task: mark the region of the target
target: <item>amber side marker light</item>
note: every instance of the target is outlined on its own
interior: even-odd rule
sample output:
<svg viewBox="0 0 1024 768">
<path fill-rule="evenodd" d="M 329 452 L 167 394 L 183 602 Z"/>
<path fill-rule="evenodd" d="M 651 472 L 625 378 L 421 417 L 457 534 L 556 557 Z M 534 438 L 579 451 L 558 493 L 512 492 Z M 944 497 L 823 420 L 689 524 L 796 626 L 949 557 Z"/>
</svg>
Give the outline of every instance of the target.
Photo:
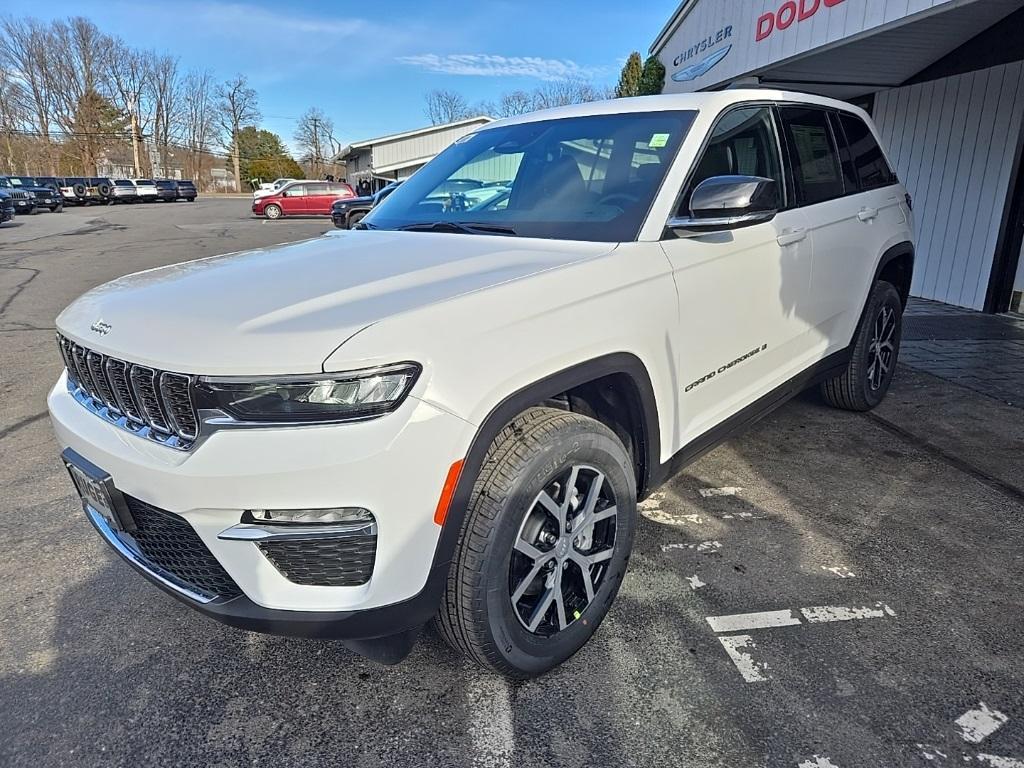
<svg viewBox="0 0 1024 768">
<path fill-rule="evenodd" d="M 452 499 L 465 461 L 461 459 L 452 464 L 448 471 L 441 493 L 435 513 L 434 518 L 434 522 L 439 526 L 443 525 L 447 516 Z"/>
</svg>

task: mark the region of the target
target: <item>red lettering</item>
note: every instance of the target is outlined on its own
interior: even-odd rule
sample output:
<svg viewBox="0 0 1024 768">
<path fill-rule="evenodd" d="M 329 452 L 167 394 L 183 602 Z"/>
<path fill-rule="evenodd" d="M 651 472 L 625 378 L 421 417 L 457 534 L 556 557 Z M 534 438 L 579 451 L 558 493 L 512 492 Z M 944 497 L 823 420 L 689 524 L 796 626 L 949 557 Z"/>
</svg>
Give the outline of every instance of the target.
<svg viewBox="0 0 1024 768">
<path fill-rule="evenodd" d="M 800 0 L 800 4 L 799 13 L 797 18 L 800 22 L 804 21 L 814 15 L 819 10 L 821 1 L 822 0 Z M 810 1 L 810 5 L 807 4 Z"/>
<path fill-rule="evenodd" d="M 757 26 L 756 41 L 758 42 L 766 38 L 771 35 L 774 29 L 775 18 L 773 14 L 769 12 L 758 19 Z"/>
<path fill-rule="evenodd" d="M 824 0 L 825 7 L 834 7 L 845 1 L 843 0 Z"/>
<path fill-rule="evenodd" d="M 778 29 L 783 30 L 787 29 L 795 21 L 797 14 L 797 8 L 794 0 L 787 0 L 780 8 L 777 13 L 776 22 Z"/>
</svg>

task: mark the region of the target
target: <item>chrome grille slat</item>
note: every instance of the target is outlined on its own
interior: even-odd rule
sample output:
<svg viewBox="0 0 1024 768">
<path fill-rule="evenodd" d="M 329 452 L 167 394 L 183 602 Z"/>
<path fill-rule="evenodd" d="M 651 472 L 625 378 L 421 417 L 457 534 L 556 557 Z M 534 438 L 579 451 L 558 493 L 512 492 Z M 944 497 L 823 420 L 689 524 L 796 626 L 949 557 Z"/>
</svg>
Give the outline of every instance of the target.
<svg viewBox="0 0 1024 768">
<path fill-rule="evenodd" d="M 165 433 L 170 433 L 170 429 L 164 416 L 157 388 L 156 371 L 149 367 L 138 365 L 132 365 L 129 374 L 129 378 L 143 417 L 145 421 L 150 427 Z"/>
<path fill-rule="evenodd" d="M 128 380 L 127 365 L 124 361 L 108 357 L 106 361 L 106 370 L 119 410 L 134 421 L 142 424 L 142 418 Z"/>
<path fill-rule="evenodd" d="M 174 432 L 189 439 L 196 439 L 198 431 L 198 426 L 194 409 L 191 398 L 191 381 L 190 377 L 180 374 L 168 372 L 163 372 L 160 376 L 159 382 L 161 395 L 170 424 Z"/>
<path fill-rule="evenodd" d="M 178 450 L 189 450 L 199 436 L 199 422 L 192 395 L 193 376 L 157 370 L 147 366 L 134 364 L 85 348 L 58 334 L 57 340 L 68 375 L 68 388 L 76 400 L 90 411 L 122 429 Z"/>
<path fill-rule="evenodd" d="M 108 407 L 119 411 L 111 387 L 107 379 L 104 366 L 104 355 L 93 351 L 88 351 L 86 355 L 86 362 L 95 385 L 102 401 Z"/>
</svg>

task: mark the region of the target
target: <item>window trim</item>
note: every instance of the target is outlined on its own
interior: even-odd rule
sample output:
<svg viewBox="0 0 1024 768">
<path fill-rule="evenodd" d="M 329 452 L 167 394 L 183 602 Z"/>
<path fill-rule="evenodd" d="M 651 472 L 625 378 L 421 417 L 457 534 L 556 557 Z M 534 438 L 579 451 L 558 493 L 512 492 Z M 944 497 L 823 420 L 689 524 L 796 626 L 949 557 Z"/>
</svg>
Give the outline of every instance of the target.
<svg viewBox="0 0 1024 768">
<path fill-rule="evenodd" d="M 829 107 L 814 104 L 785 102 L 779 104 L 779 114 L 780 126 L 785 135 L 785 124 L 782 112 L 784 108 L 796 108 L 820 112 L 824 115 L 828 133 L 831 138 L 836 150 L 835 157 L 837 164 L 838 177 L 842 185 L 843 192 L 814 202 L 807 202 L 804 198 L 804 190 L 801 185 L 797 183 L 797 176 L 796 169 L 799 165 L 794 147 L 787 142 L 789 160 L 791 165 L 795 196 L 798 202 L 796 207 L 807 208 L 830 202 L 860 193 L 859 189 L 853 192 L 848 191 L 841 165 L 840 149 L 838 140 L 833 131 L 828 112 L 836 111 Z"/>
<path fill-rule="evenodd" d="M 786 168 L 786 158 L 783 148 L 783 138 L 780 132 L 781 125 L 777 121 L 775 113 L 776 102 L 768 100 L 757 100 L 729 105 L 718 114 L 706 134 L 699 150 L 694 156 L 684 180 L 676 194 L 671 210 L 671 215 L 678 215 L 685 193 L 689 187 L 718 126 L 729 114 L 737 110 L 755 107 L 762 107 L 767 109 L 772 118 L 772 128 L 775 135 L 775 146 L 780 164 L 783 185 L 782 194 L 783 207 L 779 211 L 791 210 L 790 182 Z M 675 233 L 668 227 L 666 222 L 661 240 L 677 239 Z"/>
<path fill-rule="evenodd" d="M 898 175 L 890 161 L 881 142 L 870 124 L 862 118 L 854 113 L 847 110 L 835 109 L 836 118 L 849 147 L 851 163 L 853 163 L 852 145 L 849 141 L 849 137 L 842 122 L 842 115 L 859 121 L 865 126 L 881 152 L 891 178 L 890 183 L 871 187 L 864 186 L 854 163 L 854 169 L 856 173 L 858 185 L 861 192 L 874 191 L 901 183 Z"/>
</svg>

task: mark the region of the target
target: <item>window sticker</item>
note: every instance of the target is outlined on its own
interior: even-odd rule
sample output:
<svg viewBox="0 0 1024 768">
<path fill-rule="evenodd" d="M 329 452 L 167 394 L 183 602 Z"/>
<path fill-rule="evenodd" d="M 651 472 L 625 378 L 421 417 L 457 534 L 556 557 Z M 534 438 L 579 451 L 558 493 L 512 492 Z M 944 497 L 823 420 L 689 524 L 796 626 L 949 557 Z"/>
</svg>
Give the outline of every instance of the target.
<svg viewBox="0 0 1024 768">
<path fill-rule="evenodd" d="M 648 145 L 651 148 L 662 148 L 666 146 L 671 135 L 667 133 L 654 133 L 652 136 Z"/>
</svg>

